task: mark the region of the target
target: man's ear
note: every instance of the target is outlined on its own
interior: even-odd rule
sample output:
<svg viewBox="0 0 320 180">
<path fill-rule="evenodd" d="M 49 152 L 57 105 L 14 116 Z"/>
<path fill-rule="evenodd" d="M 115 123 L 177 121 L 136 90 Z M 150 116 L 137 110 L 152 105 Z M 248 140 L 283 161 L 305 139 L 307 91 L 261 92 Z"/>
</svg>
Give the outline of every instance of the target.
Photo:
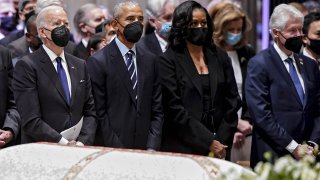
<svg viewBox="0 0 320 180">
<path fill-rule="evenodd" d="M 156 19 L 152 18 L 149 18 L 148 20 L 151 26 L 155 27 L 156 29 Z"/>
<path fill-rule="evenodd" d="M 79 30 L 80 28 L 81 32 L 86 33 L 88 32 L 86 28 L 85 27 L 85 23 L 81 23 L 83 22 L 79 23 Z"/>
<path fill-rule="evenodd" d="M 278 38 L 279 37 L 278 32 L 278 30 L 274 28 L 271 30 L 272 35 L 273 33 L 274 38 Z"/>
<path fill-rule="evenodd" d="M 42 38 L 46 38 L 48 36 L 44 33 L 45 29 L 44 28 L 40 28 L 39 30 L 38 28 L 38 36 Z"/>
<path fill-rule="evenodd" d="M 118 23 L 116 19 L 113 19 L 110 24 L 117 32 L 118 29 L 117 23 L 118 25 Z"/>
<path fill-rule="evenodd" d="M 309 38 L 308 40 L 307 35 L 304 35 L 302 38 L 303 43 L 304 45 L 308 44 Z"/>
</svg>

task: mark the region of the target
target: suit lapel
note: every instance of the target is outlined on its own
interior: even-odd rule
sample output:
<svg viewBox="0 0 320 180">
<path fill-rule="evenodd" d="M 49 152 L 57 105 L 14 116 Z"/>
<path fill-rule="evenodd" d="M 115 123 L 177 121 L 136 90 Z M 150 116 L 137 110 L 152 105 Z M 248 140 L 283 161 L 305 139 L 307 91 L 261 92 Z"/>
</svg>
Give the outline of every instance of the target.
<svg viewBox="0 0 320 180">
<path fill-rule="evenodd" d="M 58 77 L 57 71 L 56 70 L 49 57 L 46 53 L 42 46 L 40 50 L 39 48 L 40 53 L 38 54 L 40 55 L 41 67 L 43 71 L 44 72 L 45 72 L 58 91 L 61 97 L 64 99 L 66 106 L 68 106 L 66 96 L 63 89 L 62 85 Z"/>
<path fill-rule="evenodd" d="M 177 57 L 179 63 L 180 61 L 180 63 L 185 71 L 185 72 L 196 88 L 201 96 L 201 98 L 203 93 L 202 90 L 201 80 L 199 74 L 197 71 L 195 64 L 194 64 L 192 59 L 187 49 L 184 52 L 184 54 L 179 54 L 178 52 Z"/>
<path fill-rule="evenodd" d="M 124 60 L 118 47 L 117 46 L 115 41 L 112 41 L 111 45 L 110 43 L 110 49 L 111 61 L 113 64 L 116 70 L 118 76 L 119 74 L 121 81 L 124 85 L 130 95 L 131 98 L 135 105 L 136 105 L 136 101 L 134 93 L 132 86 L 132 83 L 126 66 Z"/>
<path fill-rule="evenodd" d="M 210 84 L 211 94 L 211 98 L 214 99 L 217 88 L 217 72 L 219 72 L 217 62 L 218 57 L 217 57 L 216 53 L 209 50 L 206 50 L 205 52 L 205 56 L 209 71 Z"/>
<path fill-rule="evenodd" d="M 68 65 L 68 69 L 70 77 L 71 85 L 71 92 L 70 107 L 71 107 L 74 101 L 75 95 L 76 95 L 76 91 L 78 86 L 77 85 L 79 82 L 80 81 L 78 76 L 77 75 L 77 69 L 74 64 L 71 58 L 68 54 L 65 53 L 65 55 L 66 61 Z"/>
<path fill-rule="evenodd" d="M 300 99 L 296 89 L 290 75 L 285 66 L 282 60 L 279 55 L 276 51 L 273 46 L 272 46 L 269 51 L 271 56 L 270 55 L 270 59 L 272 59 L 275 64 L 275 67 L 278 68 L 279 72 L 283 75 L 282 76 L 286 82 L 287 85 L 289 85 L 289 88 L 292 93 L 295 97 L 298 102 L 302 105 L 303 105 Z"/>
<path fill-rule="evenodd" d="M 137 50 L 137 57 L 136 57 L 138 73 L 137 72 L 138 78 L 138 104 L 137 109 L 139 110 L 140 105 L 142 100 L 142 96 L 144 93 L 143 94 L 144 87 L 143 89 L 145 78 L 148 73 L 147 74 L 148 68 L 147 69 L 146 65 L 143 60 L 143 54 L 139 53 L 140 51 Z"/>
</svg>

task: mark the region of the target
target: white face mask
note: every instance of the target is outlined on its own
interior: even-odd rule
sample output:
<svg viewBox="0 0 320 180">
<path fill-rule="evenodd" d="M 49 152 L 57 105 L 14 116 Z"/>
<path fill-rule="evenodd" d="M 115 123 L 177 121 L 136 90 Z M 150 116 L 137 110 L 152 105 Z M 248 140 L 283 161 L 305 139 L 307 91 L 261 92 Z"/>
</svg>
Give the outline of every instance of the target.
<svg viewBox="0 0 320 180">
<path fill-rule="evenodd" d="M 240 42 L 240 41 L 242 37 L 242 33 L 241 32 L 239 33 L 233 33 L 227 32 L 227 37 L 225 38 L 225 42 L 230 45 L 233 46 Z"/>
</svg>

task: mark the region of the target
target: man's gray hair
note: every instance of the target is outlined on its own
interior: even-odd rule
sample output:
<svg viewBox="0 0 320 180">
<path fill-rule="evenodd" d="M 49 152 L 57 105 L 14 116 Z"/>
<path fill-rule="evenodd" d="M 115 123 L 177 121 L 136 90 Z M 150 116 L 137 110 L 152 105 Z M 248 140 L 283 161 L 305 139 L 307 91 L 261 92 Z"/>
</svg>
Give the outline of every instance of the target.
<svg viewBox="0 0 320 180">
<path fill-rule="evenodd" d="M 64 7 L 64 5 L 62 1 L 63 0 L 37 0 L 35 13 L 37 14 L 40 13 L 41 10 L 49 6 L 55 5 L 56 6 Z"/>
<path fill-rule="evenodd" d="M 302 24 L 303 24 L 304 17 L 302 13 L 294 7 L 290 5 L 285 4 L 281 4 L 277 6 L 276 6 L 270 18 L 269 24 L 270 28 L 270 30 L 275 29 L 283 30 L 285 26 L 289 19 L 294 18 L 298 18 L 300 19 Z"/>
<path fill-rule="evenodd" d="M 139 6 L 140 8 L 140 6 L 137 2 L 133 1 L 123 1 L 125 2 L 121 2 L 115 5 L 114 9 L 113 16 L 115 19 L 118 19 L 121 14 L 122 13 L 124 8 L 127 7 Z"/>
<path fill-rule="evenodd" d="M 38 13 L 36 21 L 36 25 L 38 30 L 40 29 L 38 28 L 46 27 L 48 26 L 48 22 L 52 19 L 48 19 L 46 16 L 50 11 L 54 11 L 58 9 L 60 9 L 64 11 L 63 7 L 55 5 L 52 5 L 48 6 L 44 8 Z M 38 34 L 40 34 L 39 31 Z"/>
<path fill-rule="evenodd" d="M 164 11 L 164 8 L 166 4 L 171 3 L 175 6 L 176 6 L 180 3 L 179 2 L 178 0 L 148 0 L 146 11 L 147 15 L 152 18 L 156 18 L 161 15 Z"/>
</svg>

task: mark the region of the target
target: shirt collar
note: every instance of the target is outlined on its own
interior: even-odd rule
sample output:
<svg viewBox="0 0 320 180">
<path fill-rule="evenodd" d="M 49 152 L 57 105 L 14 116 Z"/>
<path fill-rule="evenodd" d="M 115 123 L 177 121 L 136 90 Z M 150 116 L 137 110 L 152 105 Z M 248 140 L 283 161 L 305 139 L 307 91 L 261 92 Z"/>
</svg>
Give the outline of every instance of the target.
<svg viewBox="0 0 320 180">
<path fill-rule="evenodd" d="M 284 53 L 278 46 L 275 42 L 274 44 L 274 47 L 276 51 L 279 55 L 282 61 L 285 61 L 289 57 L 294 60 L 294 53 L 293 53 L 289 56 Z"/>
<path fill-rule="evenodd" d="M 126 54 L 130 49 L 126 46 L 116 37 L 115 36 L 115 40 L 118 47 L 120 51 L 122 56 L 125 56 Z M 136 54 L 136 49 L 135 44 L 131 49 L 134 53 L 135 56 Z"/>
<path fill-rule="evenodd" d="M 81 39 L 81 41 L 85 48 L 86 47 L 88 46 L 88 41 L 84 40 L 86 39 Z"/>
<path fill-rule="evenodd" d="M 51 61 L 54 62 L 55 62 L 55 60 L 58 56 L 50 49 L 44 45 L 42 45 L 45 51 L 48 55 Z M 59 57 L 63 58 L 62 59 L 62 61 L 65 61 L 65 57 L 64 50 L 63 50 Z"/>
<path fill-rule="evenodd" d="M 155 32 L 155 35 L 159 42 L 161 48 L 164 53 L 165 49 L 166 51 L 167 45 L 168 44 L 166 40 L 157 34 L 155 30 L 154 34 Z"/>
<path fill-rule="evenodd" d="M 306 51 L 306 46 L 303 50 L 303 55 L 310 58 L 311 59 L 316 60 L 311 54 L 310 56 L 310 52 L 309 54 L 307 50 Z"/>
</svg>

